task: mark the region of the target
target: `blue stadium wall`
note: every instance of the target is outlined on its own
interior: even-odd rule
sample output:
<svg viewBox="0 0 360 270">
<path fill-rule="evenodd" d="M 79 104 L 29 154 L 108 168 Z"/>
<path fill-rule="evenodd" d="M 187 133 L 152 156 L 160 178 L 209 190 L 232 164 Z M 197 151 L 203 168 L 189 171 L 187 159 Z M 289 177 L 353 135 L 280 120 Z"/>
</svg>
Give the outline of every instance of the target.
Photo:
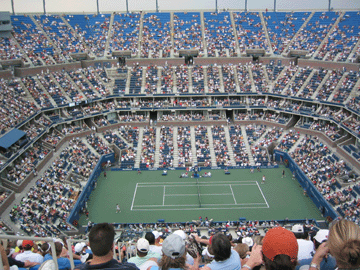
<svg viewBox="0 0 360 270">
<path fill-rule="evenodd" d="M 92 191 L 93 191 L 95 183 L 103 170 L 103 165 L 107 163 L 108 160 L 113 163 L 115 160 L 115 155 L 116 154 L 113 153 L 102 156 L 101 157 L 98 162 L 88 180 L 76 203 L 67 220 L 68 223 L 74 224 L 74 221 L 78 222 L 82 210 L 89 198 Z"/>
</svg>

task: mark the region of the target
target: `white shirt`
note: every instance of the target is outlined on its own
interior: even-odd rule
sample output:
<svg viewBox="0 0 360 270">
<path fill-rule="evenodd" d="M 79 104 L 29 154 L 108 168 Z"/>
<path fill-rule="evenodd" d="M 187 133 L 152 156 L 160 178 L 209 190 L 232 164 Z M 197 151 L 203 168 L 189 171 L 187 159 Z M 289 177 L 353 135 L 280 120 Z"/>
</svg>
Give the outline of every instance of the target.
<svg viewBox="0 0 360 270">
<path fill-rule="evenodd" d="M 315 253 L 314 244 L 312 241 L 303 239 L 297 239 L 298 244 L 299 248 L 298 253 L 298 261 L 305 259 L 308 259 L 314 257 L 311 255 Z"/>
<path fill-rule="evenodd" d="M 160 255 L 161 257 L 163 253 L 162 252 L 162 246 L 150 245 L 149 248 L 149 250 Z"/>
<path fill-rule="evenodd" d="M 44 257 L 37 253 L 33 253 L 30 249 L 29 251 L 25 251 L 22 253 L 18 254 L 15 258 L 16 260 L 24 262 L 27 260 L 31 262 L 35 262 L 41 264 L 43 263 Z"/>
</svg>

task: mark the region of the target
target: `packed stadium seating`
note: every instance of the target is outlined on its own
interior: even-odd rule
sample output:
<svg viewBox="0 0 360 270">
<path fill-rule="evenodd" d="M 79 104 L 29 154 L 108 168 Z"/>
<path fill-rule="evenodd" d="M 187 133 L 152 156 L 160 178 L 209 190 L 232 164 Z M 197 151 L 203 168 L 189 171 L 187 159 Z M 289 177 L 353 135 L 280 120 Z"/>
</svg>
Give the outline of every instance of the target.
<svg viewBox="0 0 360 270">
<path fill-rule="evenodd" d="M 27 140 L 24 145 L 0 151 L 2 175 L 5 184 L 0 196 L 0 207 L 15 192 L 20 192 L 30 180 L 38 179 L 21 202 L 23 209 L 12 205 L 11 216 L 13 223 L 4 227 L 18 226 L 29 235 L 56 236 L 74 228 L 67 221 L 70 211 L 100 156 L 116 152 L 120 169 L 180 168 L 195 165 L 211 168 L 235 167 L 244 168 L 255 166 L 270 167 L 274 165 L 271 155 L 274 149 L 288 153 L 327 201 L 336 209 L 338 214 L 359 222 L 357 206 L 360 192 L 358 181 L 360 158 L 359 144 L 360 132 L 360 76 L 356 56 L 360 49 L 358 38 L 359 13 L 354 11 L 340 12 L 142 12 L 105 14 L 31 15 L 11 15 L 13 30 L 9 38 L 1 38 L 0 53 L 2 60 L 21 60 L 22 68 L 11 74 L 4 63 L 0 84 L 2 102 L 0 107 L 1 135 L 17 127 L 27 133 Z M 183 65 L 183 59 L 178 58 L 180 50 L 198 50 L 199 54 L 193 65 Z M 116 52 L 131 50 L 131 57 L 126 65 L 120 66 Z M 305 49 L 306 57 L 297 61 L 286 54 Z M 262 49 L 266 54 L 257 59 L 248 54 L 248 49 Z M 59 155 L 53 162 L 49 162 L 51 155 Z M 80 54 L 85 54 L 82 62 L 76 56 Z"/>
</svg>

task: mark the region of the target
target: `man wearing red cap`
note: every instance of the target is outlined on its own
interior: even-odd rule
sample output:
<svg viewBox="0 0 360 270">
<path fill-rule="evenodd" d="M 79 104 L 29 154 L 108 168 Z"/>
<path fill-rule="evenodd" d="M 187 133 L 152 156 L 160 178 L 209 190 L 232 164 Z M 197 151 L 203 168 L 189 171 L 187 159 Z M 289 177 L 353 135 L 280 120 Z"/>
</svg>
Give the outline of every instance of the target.
<svg viewBox="0 0 360 270">
<path fill-rule="evenodd" d="M 290 231 L 281 227 L 277 227 L 269 230 L 266 234 L 263 240 L 262 250 L 263 256 L 263 260 L 265 264 L 266 270 L 277 270 L 275 269 L 291 270 L 295 269 L 297 263 L 298 247 L 298 243 L 296 238 L 294 234 Z"/>
<path fill-rule="evenodd" d="M 21 261 L 23 262 L 28 261 L 40 264 L 42 264 L 44 259 L 43 256 L 37 253 L 32 252 L 31 250 L 34 244 L 34 242 L 30 240 L 24 240 L 22 244 L 22 245 L 24 252 L 19 254 L 15 257 L 16 260 Z"/>
</svg>

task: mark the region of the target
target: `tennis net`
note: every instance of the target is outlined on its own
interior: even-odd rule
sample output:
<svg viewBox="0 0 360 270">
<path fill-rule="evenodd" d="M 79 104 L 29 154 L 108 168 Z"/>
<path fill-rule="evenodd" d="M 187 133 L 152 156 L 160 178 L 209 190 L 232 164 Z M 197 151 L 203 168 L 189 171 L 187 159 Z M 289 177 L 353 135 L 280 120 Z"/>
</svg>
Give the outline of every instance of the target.
<svg viewBox="0 0 360 270">
<path fill-rule="evenodd" d="M 197 188 L 198 194 L 199 206 L 201 209 L 201 199 L 200 192 L 200 188 L 198 180 L 198 178 L 196 178 Z"/>
</svg>

